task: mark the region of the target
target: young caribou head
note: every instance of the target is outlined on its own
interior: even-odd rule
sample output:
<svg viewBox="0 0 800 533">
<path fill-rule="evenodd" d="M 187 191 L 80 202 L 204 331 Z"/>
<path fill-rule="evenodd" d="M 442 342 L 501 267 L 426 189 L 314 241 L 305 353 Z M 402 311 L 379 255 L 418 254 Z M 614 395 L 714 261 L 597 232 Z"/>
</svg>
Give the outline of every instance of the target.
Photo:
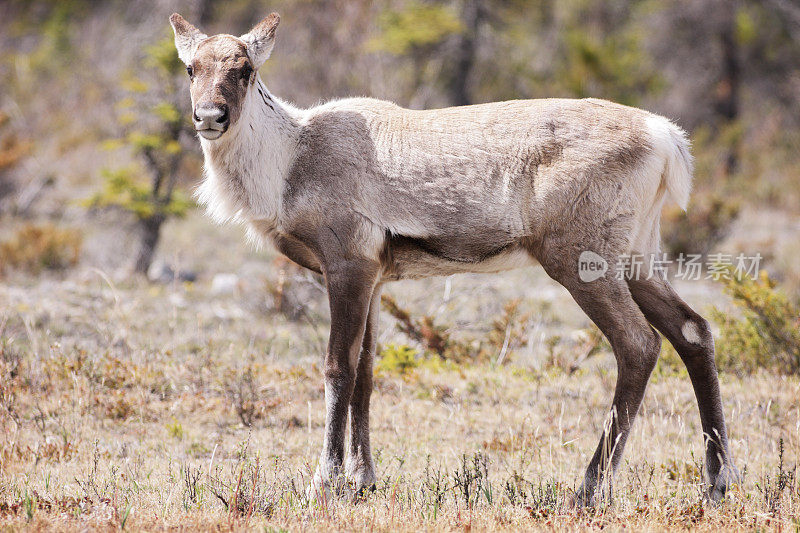
<svg viewBox="0 0 800 533">
<path fill-rule="evenodd" d="M 192 116 L 195 129 L 204 139 L 213 140 L 220 138 L 240 117 L 242 105 L 249 89 L 255 84 L 256 72 L 269 57 L 274 44 L 276 30 L 280 20 L 277 13 L 270 14 L 260 22 L 249 32 L 239 37 L 223 34 L 210 37 L 200 31 L 175 12 L 169 19 L 175 34 L 175 42 L 179 57 L 186 66 L 190 80 L 190 91 L 193 111 Z"/>
</svg>

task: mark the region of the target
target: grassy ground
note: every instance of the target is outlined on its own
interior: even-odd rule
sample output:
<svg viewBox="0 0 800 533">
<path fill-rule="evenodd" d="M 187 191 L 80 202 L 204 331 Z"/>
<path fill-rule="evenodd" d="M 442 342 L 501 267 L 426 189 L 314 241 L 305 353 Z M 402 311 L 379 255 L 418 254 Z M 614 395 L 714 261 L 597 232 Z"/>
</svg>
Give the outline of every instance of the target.
<svg viewBox="0 0 800 533">
<path fill-rule="evenodd" d="M 324 413 L 321 361 L 327 333 L 326 303 L 319 280 L 242 245 L 238 229 L 218 229 L 192 218 L 171 228 L 161 250 L 164 259 L 201 274 L 196 283 L 151 284 L 117 277 L 84 265 L 63 276 L 12 274 L 0 287 L 0 522 L 9 529 L 156 529 L 177 528 L 445 530 L 464 529 L 711 529 L 800 528 L 800 490 L 794 469 L 800 456 L 800 380 L 766 374 L 742 377 L 722 375 L 722 388 L 733 451 L 744 479 L 721 507 L 702 505 L 702 441 L 694 396 L 685 373 L 661 362 L 655 373 L 620 469 L 613 506 L 592 511 L 570 511 L 565 503 L 593 452 L 613 392 L 615 373 L 612 356 L 604 350 L 573 368 L 572 363 L 586 340 L 588 322 L 562 290 L 534 268 L 496 276 L 468 276 L 392 285 L 387 291 L 416 314 L 432 314 L 466 340 L 486 338 L 507 300 L 521 297 L 528 315 L 501 366 L 493 354 L 474 364 L 457 365 L 425 358 L 405 370 L 389 365 L 378 371 L 372 411 L 373 443 L 380 482 L 365 502 L 308 503 L 303 495 L 321 445 Z M 715 287 L 690 283 L 679 290 L 699 308 L 719 297 Z M 410 343 L 384 315 L 379 339 L 382 345 Z M 214 273 L 236 272 L 239 281 L 231 291 L 212 292 Z"/>
</svg>

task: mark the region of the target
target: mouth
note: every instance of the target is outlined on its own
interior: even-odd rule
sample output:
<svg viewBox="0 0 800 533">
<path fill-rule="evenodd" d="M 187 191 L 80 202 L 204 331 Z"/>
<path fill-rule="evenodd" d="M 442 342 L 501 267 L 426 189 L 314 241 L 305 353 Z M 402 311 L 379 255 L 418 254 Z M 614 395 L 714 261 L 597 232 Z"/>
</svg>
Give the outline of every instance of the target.
<svg viewBox="0 0 800 533">
<path fill-rule="evenodd" d="M 215 140 L 221 137 L 225 130 L 221 130 L 209 128 L 201 129 L 196 130 L 199 135 L 203 138 L 207 140 Z"/>
</svg>

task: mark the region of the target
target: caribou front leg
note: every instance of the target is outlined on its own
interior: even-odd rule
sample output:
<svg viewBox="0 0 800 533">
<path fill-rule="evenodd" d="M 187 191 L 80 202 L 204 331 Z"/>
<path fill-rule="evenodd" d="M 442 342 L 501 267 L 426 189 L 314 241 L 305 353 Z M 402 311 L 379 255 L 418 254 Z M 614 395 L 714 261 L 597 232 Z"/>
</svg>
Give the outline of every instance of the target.
<svg viewBox="0 0 800 533">
<path fill-rule="evenodd" d="M 346 465 L 347 480 L 356 488 L 357 493 L 361 493 L 365 490 L 374 490 L 376 478 L 371 452 L 369 418 L 370 399 L 373 385 L 373 359 L 376 351 L 377 339 L 377 328 L 380 311 L 380 300 L 381 288 L 379 284 L 374 290 L 371 301 L 359 359 L 357 369 L 355 386 L 350 403 L 350 438 L 349 449 Z"/>
<path fill-rule="evenodd" d="M 324 269 L 329 296 L 331 316 L 331 329 L 324 367 L 326 413 L 324 443 L 318 466 L 309 489 L 309 499 L 320 499 L 343 493 L 346 486 L 343 469 L 344 443 L 348 412 L 356 381 L 356 372 L 372 296 L 378 277 L 378 266 L 367 260 L 338 261 Z"/>
</svg>

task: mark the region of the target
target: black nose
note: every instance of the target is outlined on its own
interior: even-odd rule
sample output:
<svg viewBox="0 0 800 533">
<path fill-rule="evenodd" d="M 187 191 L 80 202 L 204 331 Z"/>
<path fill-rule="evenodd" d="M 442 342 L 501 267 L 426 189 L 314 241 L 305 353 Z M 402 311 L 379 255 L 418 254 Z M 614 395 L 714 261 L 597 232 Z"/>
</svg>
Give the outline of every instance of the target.
<svg viewBox="0 0 800 533">
<path fill-rule="evenodd" d="M 196 130 L 211 129 L 223 131 L 229 122 L 229 113 L 228 106 L 224 104 L 217 105 L 211 102 L 204 102 L 197 105 L 193 112 L 193 117 Z"/>
<path fill-rule="evenodd" d="M 227 123 L 229 118 L 228 108 L 227 104 L 220 107 L 222 114 L 216 120 L 217 123 L 222 124 Z"/>
</svg>

